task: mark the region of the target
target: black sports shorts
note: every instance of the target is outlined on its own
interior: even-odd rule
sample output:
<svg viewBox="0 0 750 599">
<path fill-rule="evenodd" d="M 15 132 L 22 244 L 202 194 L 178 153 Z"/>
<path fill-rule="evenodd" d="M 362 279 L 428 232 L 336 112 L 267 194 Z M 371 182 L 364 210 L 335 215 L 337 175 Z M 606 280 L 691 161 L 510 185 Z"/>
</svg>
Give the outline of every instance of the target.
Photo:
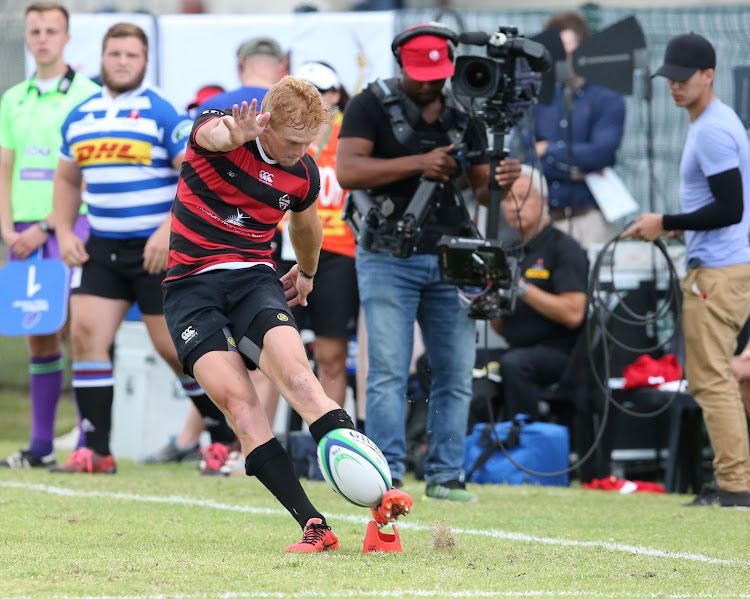
<svg viewBox="0 0 750 599">
<path fill-rule="evenodd" d="M 275 326 L 296 326 L 276 272 L 268 266 L 260 265 L 236 270 L 217 270 L 170 281 L 164 284 L 164 311 L 168 327 L 179 358 L 186 373 L 192 375 L 193 364 L 204 354 L 216 350 L 239 351 L 249 369 L 256 369 L 264 333 Z"/>
<path fill-rule="evenodd" d="M 86 244 L 86 250 L 91 258 L 82 266 L 80 283 L 73 277 L 71 294 L 86 294 L 111 299 L 119 299 L 137 303 L 141 312 L 147 315 L 156 315 L 163 314 L 163 307 L 161 286 L 165 273 L 150 274 L 143 267 L 143 253 L 147 238 L 124 239 L 115 239 L 98 237 L 91 233 Z"/>
<path fill-rule="evenodd" d="M 344 255 L 321 250 L 318 268 L 314 280 L 313 292 L 308 296 L 308 306 L 296 306 L 291 310 L 300 328 L 309 328 L 318 336 L 336 338 L 348 338 L 356 332 L 357 320 L 360 305 L 354 259 Z M 288 271 L 295 264 L 286 262 L 276 265 L 280 272 Z"/>
</svg>

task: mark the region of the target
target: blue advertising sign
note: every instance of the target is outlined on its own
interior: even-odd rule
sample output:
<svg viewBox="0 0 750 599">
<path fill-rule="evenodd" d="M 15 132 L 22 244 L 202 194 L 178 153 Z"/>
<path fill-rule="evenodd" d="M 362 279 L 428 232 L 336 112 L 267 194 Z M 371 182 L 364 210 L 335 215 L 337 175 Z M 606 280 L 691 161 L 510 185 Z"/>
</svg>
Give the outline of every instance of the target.
<svg viewBox="0 0 750 599">
<path fill-rule="evenodd" d="M 0 334 L 7 336 L 45 335 L 53 333 L 61 328 L 67 317 L 69 287 L 68 283 L 69 271 L 66 265 L 60 260 L 31 258 L 26 260 L 10 262 L 0 270 Z"/>
</svg>

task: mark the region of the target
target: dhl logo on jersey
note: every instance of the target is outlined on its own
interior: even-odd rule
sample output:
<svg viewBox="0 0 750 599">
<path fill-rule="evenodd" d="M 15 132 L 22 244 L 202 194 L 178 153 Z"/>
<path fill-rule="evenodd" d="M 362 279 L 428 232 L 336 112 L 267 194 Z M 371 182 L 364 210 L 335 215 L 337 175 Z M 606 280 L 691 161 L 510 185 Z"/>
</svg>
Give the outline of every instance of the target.
<svg viewBox="0 0 750 599">
<path fill-rule="evenodd" d="M 132 164 L 152 165 L 151 153 L 152 143 L 138 140 L 114 138 L 98 138 L 79 142 L 72 145 L 73 154 L 80 167 L 95 165 Z"/>
</svg>

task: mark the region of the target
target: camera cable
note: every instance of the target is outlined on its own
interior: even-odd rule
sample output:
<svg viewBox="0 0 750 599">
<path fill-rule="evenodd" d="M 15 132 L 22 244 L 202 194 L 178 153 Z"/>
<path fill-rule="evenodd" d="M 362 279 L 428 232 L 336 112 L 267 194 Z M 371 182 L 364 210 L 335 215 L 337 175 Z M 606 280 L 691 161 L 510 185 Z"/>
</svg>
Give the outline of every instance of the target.
<svg viewBox="0 0 750 599">
<path fill-rule="evenodd" d="M 604 398 L 599 426 L 595 433 L 593 442 L 583 455 L 567 468 L 552 472 L 537 471 L 521 464 L 511 456 L 505 444 L 498 434 L 496 421 L 491 397 L 487 396 L 491 445 L 500 449 L 511 464 L 527 474 L 539 477 L 556 477 L 571 473 L 589 460 L 600 445 L 606 429 L 612 405 L 628 415 L 639 418 L 651 418 L 665 412 L 671 405 L 683 386 L 683 378 L 679 382 L 677 388 L 659 408 L 650 412 L 637 412 L 629 409 L 615 400 L 609 383 L 610 375 L 611 344 L 621 349 L 636 353 L 649 353 L 664 349 L 673 341 L 680 315 L 680 299 L 679 278 L 665 245 L 660 239 L 652 243 L 665 259 L 668 275 L 667 287 L 668 293 L 660 308 L 642 314 L 627 305 L 622 292 L 615 287 L 614 253 L 620 238 L 617 234 L 600 251 L 590 274 L 587 296 L 589 314 L 581 334 L 585 334 L 587 356 L 592 375 Z M 609 329 L 610 323 L 614 322 L 656 328 L 660 321 L 672 314 L 674 327 L 667 337 L 647 347 L 634 347 L 617 338 Z M 602 287 L 601 278 L 605 257 L 609 257 L 609 273 L 613 291 L 605 292 Z M 487 324 L 485 323 L 485 350 L 488 351 Z M 611 306 L 606 297 L 615 297 L 618 303 Z M 622 307 L 625 316 L 615 312 L 618 305 Z"/>
</svg>

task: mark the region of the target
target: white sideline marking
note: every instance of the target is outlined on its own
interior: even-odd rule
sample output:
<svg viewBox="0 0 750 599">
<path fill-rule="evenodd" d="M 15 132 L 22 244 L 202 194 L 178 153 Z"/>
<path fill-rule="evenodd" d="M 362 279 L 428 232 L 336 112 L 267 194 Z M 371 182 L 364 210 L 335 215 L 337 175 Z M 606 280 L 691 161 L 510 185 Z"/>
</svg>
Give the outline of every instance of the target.
<svg viewBox="0 0 750 599">
<path fill-rule="evenodd" d="M 405 596 L 414 597 L 446 597 L 446 591 L 418 590 L 375 591 L 322 592 L 308 591 L 291 593 L 277 592 L 238 593 L 234 592 L 203 594 L 176 594 L 172 593 L 134 596 L 105 596 L 53 595 L 54 599 L 267 599 L 293 599 L 301 597 L 320 599 L 333 599 L 357 597 L 369 597 L 382 598 L 393 597 L 400 598 Z M 736 599 L 748 599 L 750 595 L 746 594 L 732 595 L 699 593 L 695 594 L 633 593 L 604 593 L 591 591 L 450 591 L 451 597 L 510 598 L 561 597 L 569 598 L 588 597 L 620 599 L 726 599 L 730 597 Z M 8 599 L 37 599 L 31 596 L 15 596 Z"/>
<path fill-rule="evenodd" d="M 647 556 L 734 566 L 747 566 L 747 561 L 715 558 L 699 554 L 667 551 L 618 543 L 598 541 L 582 541 L 547 537 L 495 530 L 459 529 L 451 529 L 457 534 L 481 536 L 492 538 L 560 546 L 593 547 L 615 551 Z M 149 496 L 132 494 L 94 491 L 84 491 L 47 485 L 8 481 L 0 483 L 0 487 L 15 488 L 43 492 L 55 495 L 78 497 L 91 497 L 143 502 L 178 504 L 238 512 L 273 515 L 288 515 L 285 510 L 273 508 L 263 508 L 223 503 L 212 500 L 205 500 L 173 495 L 169 496 Z M 370 519 L 363 516 L 332 514 L 329 518 L 365 524 Z M 427 531 L 434 527 L 411 522 L 399 522 L 399 529 Z M 246 595 L 227 595 L 227 597 L 286 597 L 286 595 L 271 594 L 267 595 L 255 594 Z M 168 595 L 186 599 L 203 595 Z M 335 596 L 323 594 L 313 596 L 332 597 Z M 493 596 L 525 596 L 523 595 L 489 595 Z M 686 595 L 684 597 L 697 597 L 700 595 Z M 741 596 L 750 598 L 749 594 Z M 160 594 L 152 597 L 162 597 Z"/>
</svg>

